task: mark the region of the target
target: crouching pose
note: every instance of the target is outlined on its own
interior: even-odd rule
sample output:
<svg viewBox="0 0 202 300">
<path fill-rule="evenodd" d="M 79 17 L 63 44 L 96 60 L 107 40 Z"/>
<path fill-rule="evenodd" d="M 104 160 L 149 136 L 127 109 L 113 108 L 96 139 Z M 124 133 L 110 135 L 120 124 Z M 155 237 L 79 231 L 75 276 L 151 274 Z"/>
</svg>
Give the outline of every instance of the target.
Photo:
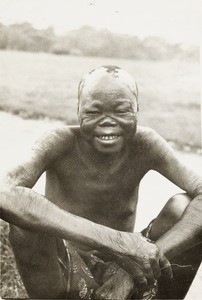
<svg viewBox="0 0 202 300">
<path fill-rule="evenodd" d="M 104 299 L 152 299 L 183 299 L 201 262 L 202 246 L 202 179 L 178 161 L 168 144 L 154 131 L 148 128 L 137 126 L 138 102 L 137 85 L 129 74 L 117 67 L 105 66 L 88 73 L 79 84 L 78 103 L 78 117 L 80 126 L 66 126 L 48 133 L 37 142 L 22 164 L 10 171 L 1 186 L 2 215 L 5 220 L 11 223 L 10 239 L 22 279 L 30 298 Z M 139 184 L 146 173 L 151 169 L 156 170 L 186 192 L 176 195 L 171 198 L 157 217 L 141 234 L 134 231 Z M 41 174 L 46 171 L 46 188 L 45 197 L 31 190 Z M 151 199 L 153 206 L 155 201 Z"/>
</svg>

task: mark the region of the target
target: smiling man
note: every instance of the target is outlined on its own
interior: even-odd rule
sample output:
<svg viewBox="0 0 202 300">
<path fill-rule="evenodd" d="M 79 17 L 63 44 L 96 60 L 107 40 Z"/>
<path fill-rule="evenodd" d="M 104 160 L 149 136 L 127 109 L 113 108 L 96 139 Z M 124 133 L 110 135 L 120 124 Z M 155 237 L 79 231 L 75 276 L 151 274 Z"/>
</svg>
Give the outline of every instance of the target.
<svg viewBox="0 0 202 300">
<path fill-rule="evenodd" d="M 124 71 L 109 65 L 108 67 L 99 69 L 91 73 L 86 75 L 80 83 L 79 88 L 79 99 L 78 108 L 79 120 L 81 124 L 81 133 L 85 140 L 94 145 L 94 148 L 103 153 L 117 153 L 123 148 L 124 144 L 130 140 L 136 131 L 138 106 L 137 99 L 137 87 L 134 81 L 130 75 Z M 107 115 L 103 119 L 103 114 Z M 99 126 L 95 125 L 99 122 Z"/>
<path fill-rule="evenodd" d="M 131 297 L 149 299 L 156 294 L 155 298 L 163 299 L 183 299 L 201 262 L 202 202 L 202 183 L 201 178 L 178 161 L 172 150 L 163 138 L 151 129 L 137 126 L 138 102 L 138 92 L 136 83 L 128 73 L 114 66 L 105 66 L 92 71 L 83 78 L 79 85 L 78 102 L 78 115 L 80 126 L 71 127 L 67 126 L 48 133 L 39 140 L 23 163 L 9 172 L 1 187 L 1 196 L 4 219 L 18 227 L 12 225 L 10 237 L 19 270 L 30 298 L 106 299 L 127 299 Z M 135 221 L 139 184 L 146 173 L 151 169 L 156 170 L 184 190 L 186 193 L 173 196 L 167 203 L 156 219 L 141 233 L 133 233 Z M 31 190 L 41 174 L 46 171 L 46 192 L 44 197 Z"/>
</svg>

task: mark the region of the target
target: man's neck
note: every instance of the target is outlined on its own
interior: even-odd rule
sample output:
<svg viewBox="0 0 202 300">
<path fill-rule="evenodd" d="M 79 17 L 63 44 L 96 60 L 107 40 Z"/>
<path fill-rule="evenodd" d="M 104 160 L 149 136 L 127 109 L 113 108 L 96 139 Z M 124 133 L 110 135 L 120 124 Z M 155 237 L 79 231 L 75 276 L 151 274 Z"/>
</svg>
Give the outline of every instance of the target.
<svg viewBox="0 0 202 300">
<path fill-rule="evenodd" d="M 125 148 L 118 152 L 112 153 L 103 153 L 99 151 L 89 144 L 88 142 L 81 138 L 81 139 L 79 142 L 79 150 L 83 149 L 80 152 L 81 156 L 85 158 L 85 160 L 90 162 L 94 164 L 102 169 L 107 167 L 107 168 L 114 165 L 118 163 L 118 161 L 121 161 L 126 154 L 126 150 Z"/>
</svg>

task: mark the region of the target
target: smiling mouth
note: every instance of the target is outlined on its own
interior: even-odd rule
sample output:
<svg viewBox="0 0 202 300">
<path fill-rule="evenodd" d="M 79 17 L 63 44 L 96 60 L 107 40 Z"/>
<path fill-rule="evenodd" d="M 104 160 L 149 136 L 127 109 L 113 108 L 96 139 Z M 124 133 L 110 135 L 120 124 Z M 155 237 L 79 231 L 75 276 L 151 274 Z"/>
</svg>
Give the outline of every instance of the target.
<svg viewBox="0 0 202 300">
<path fill-rule="evenodd" d="M 118 138 L 118 135 L 102 135 L 97 137 L 100 139 L 103 140 L 114 140 Z"/>
</svg>

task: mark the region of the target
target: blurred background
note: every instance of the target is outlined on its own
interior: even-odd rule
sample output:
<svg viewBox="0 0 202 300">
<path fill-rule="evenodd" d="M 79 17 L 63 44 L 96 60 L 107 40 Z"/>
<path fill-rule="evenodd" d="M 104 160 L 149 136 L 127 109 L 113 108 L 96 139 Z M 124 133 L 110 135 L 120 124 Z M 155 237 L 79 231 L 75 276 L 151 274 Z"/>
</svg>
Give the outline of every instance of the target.
<svg viewBox="0 0 202 300">
<path fill-rule="evenodd" d="M 181 151 L 180 154 L 186 162 L 190 160 L 190 165 L 198 166 L 201 147 L 200 75 L 199 54 L 199 47 L 201 34 L 200 27 L 200 0 L 67 0 L 0 0 L 0 136 L 2 148 L 0 152 L 1 170 L 6 169 L 8 165 L 16 160 L 16 156 L 22 156 L 23 151 L 44 131 L 55 126 L 63 124 L 77 124 L 76 106 L 77 100 L 77 87 L 80 79 L 87 72 L 99 66 L 112 64 L 123 68 L 130 73 L 138 83 L 140 108 L 139 123 L 145 126 L 149 126 L 156 130 L 175 148 Z M 8 227 L 6 223 L 2 222 L 1 264 L 2 276 L 1 294 L 3 298 L 27 297 L 18 274 L 8 240 Z"/>
<path fill-rule="evenodd" d="M 199 0 L 151 0 L 102 1 L 88 0 L 58 0 L 2 0 L 0 6 L 0 109 L 17 114 L 24 118 L 41 118 L 45 117 L 63 120 L 68 124 L 77 123 L 76 110 L 77 86 L 80 79 L 87 71 L 104 64 L 113 64 L 122 67 L 132 74 L 138 83 L 140 98 L 140 124 L 152 127 L 157 130 L 168 140 L 194 148 L 200 146 L 200 118 L 199 55 L 200 21 Z"/>
</svg>

